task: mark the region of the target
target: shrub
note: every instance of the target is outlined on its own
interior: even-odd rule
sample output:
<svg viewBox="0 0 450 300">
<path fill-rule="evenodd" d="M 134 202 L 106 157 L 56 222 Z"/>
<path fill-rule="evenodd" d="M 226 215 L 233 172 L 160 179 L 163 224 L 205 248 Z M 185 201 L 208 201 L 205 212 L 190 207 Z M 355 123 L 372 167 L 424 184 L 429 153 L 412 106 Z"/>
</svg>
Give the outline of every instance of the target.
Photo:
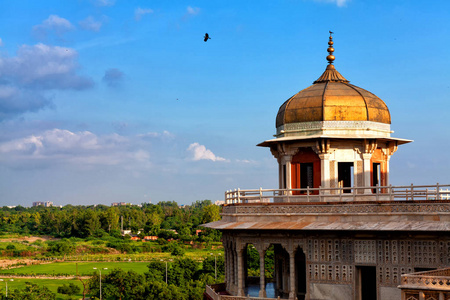
<svg viewBox="0 0 450 300">
<path fill-rule="evenodd" d="M 6 247 L 7 250 L 16 250 L 16 249 L 15 245 L 11 244 L 8 244 Z"/>
<path fill-rule="evenodd" d="M 71 282 L 68 286 L 64 284 L 62 286 L 58 287 L 57 291 L 58 293 L 70 295 L 70 296 L 76 294 L 80 292 L 80 287 Z"/>
</svg>

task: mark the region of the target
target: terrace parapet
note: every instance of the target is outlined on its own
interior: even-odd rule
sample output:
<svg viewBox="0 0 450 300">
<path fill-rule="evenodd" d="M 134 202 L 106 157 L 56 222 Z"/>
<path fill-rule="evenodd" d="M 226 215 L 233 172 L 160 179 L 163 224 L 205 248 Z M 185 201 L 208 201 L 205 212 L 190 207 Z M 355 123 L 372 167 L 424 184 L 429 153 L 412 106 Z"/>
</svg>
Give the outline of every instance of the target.
<svg viewBox="0 0 450 300">
<path fill-rule="evenodd" d="M 222 220 L 204 225 L 215 229 L 252 230 L 338 230 L 425 231 L 446 232 L 450 231 L 450 199 L 449 185 L 437 185 L 430 186 L 406 186 L 370 187 L 314 189 L 237 190 L 227 192 L 222 212 Z"/>
<path fill-rule="evenodd" d="M 397 287 L 400 288 L 402 292 L 402 299 L 420 300 L 421 299 L 450 299 L 450 268 L 449 268 L 420 272 L 409 274 L 401 275 L 401 285 Z"/>
</svg>

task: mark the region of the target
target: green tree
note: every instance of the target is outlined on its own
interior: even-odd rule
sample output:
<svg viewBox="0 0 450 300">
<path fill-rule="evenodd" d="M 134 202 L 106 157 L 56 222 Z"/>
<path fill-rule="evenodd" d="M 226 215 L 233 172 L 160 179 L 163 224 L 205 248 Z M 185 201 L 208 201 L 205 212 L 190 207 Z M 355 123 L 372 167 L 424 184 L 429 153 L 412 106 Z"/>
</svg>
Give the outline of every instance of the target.
<svg viewBox="0 0 450 300">
<path fill-rule="evenodd" d="M 220 206 L 212 204 L 203 208 L 203 215 L 202 222 L 204 223 L 208 223 L 217 221 L 221 219 L 220 212 Z"/>
<path fill-rule="evenodd" d="M 180 300 L 188 300 L 188 295 L 185 293 L 178 287 L 172 284 L 168 285 L 164 282 L 158 281 L 149 281 L 145 287 L 145 300 L 171 300 L 175 299 Z"/>
<path fill-rule="evenodd" d="M 106 275 L 102 275 L 102 297 L 106 299 L 133 300 L 145 299 L 144 294 L 145 289 L 144 284 L 144 276 L 131 270 L 127 272 L 123 271 L 122 269 L 116 268 Z M 89 287 L 92 294 L 99 297 L 99 274 L 95 273 L 91 278 L 89 282 Z"/>
<path fill-rule="evenodd" d="M 217 269 L 217 277 L 224 275 L 225 270 L 224 257 L 223 255 L 219 255 L 213 256 L 213 255 L 205 258 L 202 263 L 202 273 L 212 274 L 210 275 L 214 276 Z"/>
<path fill-rule="evenodd" d="M 8 299 L 19 300 L 52 300 L 56 299 L 56 295 L 50 291 L 47 287 L 43 286 L 39 286 L 36 284 L 28 282 L 25 282 L 26 287 L 23 289 L 16 289 L 8 295 Z"/>
</svg>

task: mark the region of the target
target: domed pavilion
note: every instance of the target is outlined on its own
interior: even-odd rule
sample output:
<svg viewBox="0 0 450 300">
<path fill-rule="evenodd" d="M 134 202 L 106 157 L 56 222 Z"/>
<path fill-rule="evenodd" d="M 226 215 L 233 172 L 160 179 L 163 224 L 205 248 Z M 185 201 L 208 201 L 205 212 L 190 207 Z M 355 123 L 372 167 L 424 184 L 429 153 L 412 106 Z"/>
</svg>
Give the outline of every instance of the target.
<svg viewBox="0 0 450 300">
<path fill-rule="evenodd" d="M 389 160 L 399 145 L 411 141 L 391 137 L 391 119 L 388 107 L 380 98 L 366 90 L 351 84 L 338 72 L 333 64 L 335 59 L 332 36 L 330 34 L 327 59 L 329 63 L 324 73 L 310 86 L 294 95 L 281 105 L 276 118 L 276 138 L 264 142 L 258 145 L 269 147 L 279 163 L 280 188 L 285 189 L 324 188 L 385 186 L 389 186 Z M 371 193 L 370 189 L 358 189 L 355 193 Z"/>
<path fill-rule="evenodd" d="M 278 162 L 278 189 L 235 189 L 226 192 L 221 220 L 204 226 L 222 231 L 225 256 L 225 282 L 207 287 L 205 298 L 217 300 L 265 299 L 350 300 L 378 300 L 395 299 L 410 300 L 431 299 L 450 300 L 450 280 L 435 279 L 416 279 L 406 274 L 450 267 L 450 204 L 449 185 L 414 186 L 392 186 L 389 181 L 389 161 L 398 146 L 412 141 L 391 137 L 391 115 L 385 102 L 371 92 L 352 84 L 335 69 L 333 39 L 330 33 L 328 45 L 328 64 L 324 72 L 313 84 L 286 100 L 279 109 L 276 118 L 276 133 L 273 139 L 262 142 L 258 146 L 268 147 Z M 256 249 L 259 255 L 259 277 L 248 276 L 248 248 Z M 273 273 L 268 279 L 265 269 L 269 251 Z M 251 290 L 256 280 L 257 291 Z"/>
</svg>

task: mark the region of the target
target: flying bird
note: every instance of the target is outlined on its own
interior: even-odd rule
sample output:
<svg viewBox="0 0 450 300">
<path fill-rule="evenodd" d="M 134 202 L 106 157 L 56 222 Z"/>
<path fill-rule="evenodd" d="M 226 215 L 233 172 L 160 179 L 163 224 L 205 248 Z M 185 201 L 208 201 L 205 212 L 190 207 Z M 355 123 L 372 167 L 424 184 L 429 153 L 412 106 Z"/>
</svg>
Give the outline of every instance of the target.
<svg viewBox="0 0 450 300">
<path fill-rule="evenodd" d="M 212 39 L 210 38 L 208 33 L 205 33 L 204 40 L 204 42 L 207 42 L 208 39 Z"/>
</svg>

